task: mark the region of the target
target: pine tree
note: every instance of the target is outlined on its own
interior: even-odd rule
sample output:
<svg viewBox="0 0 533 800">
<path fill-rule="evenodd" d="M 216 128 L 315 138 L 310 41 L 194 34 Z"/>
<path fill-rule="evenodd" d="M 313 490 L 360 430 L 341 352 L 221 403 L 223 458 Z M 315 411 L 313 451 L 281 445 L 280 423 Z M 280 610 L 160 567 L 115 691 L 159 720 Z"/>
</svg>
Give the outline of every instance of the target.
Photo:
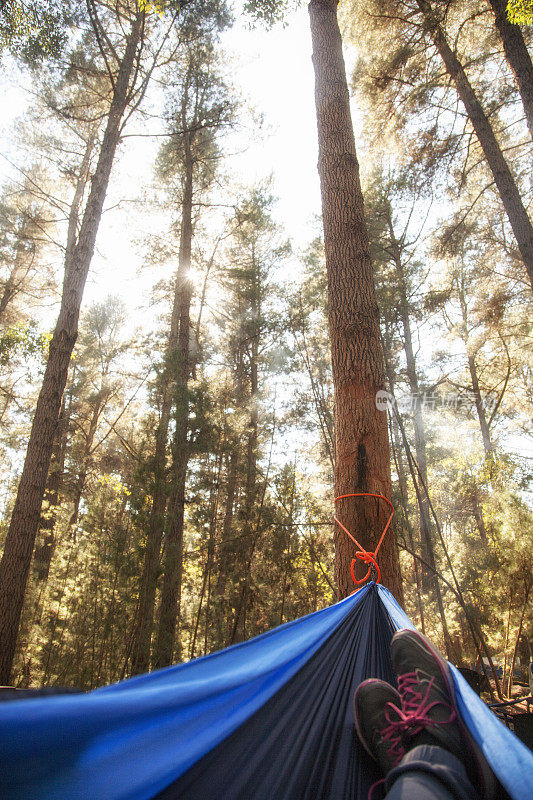
<svg viewBox="0 0 533 800">
<path fill-rule="evenodd" d="M 333 381 L 335 388 L 335 492 L 337 496 L 359 492 L 370 492 L 389 497 L 391 488 L 389 445 L 386 414 L 376 408 L 375 397 L 386 385 L 379 331 L 378 309 L 376 301 L 351 117 L 336 0 L 312 0 L 309 6 L 316 82 L 316 100 L 319 146 L 319 172 L 321 181 L 324 236 L 328 282 L 329 322 L 331 341 Z M 344 499 L 338 510 L 340 521 L 369 552 L 375 548 L 388 518 L 386 503 L 375 498 Z M 401 602 L 402 596 L 398 551 L 392 535 L 384 540 L 380 553 L 380 561 L 384 582 Z M 350 566 L 351 558 L 351 543 L 341 529 L 335 531 L 336 573 L 339 595 L 344 598 L 351 590 Z"/>
<path fill-rule="evenodd" d="M 522 31 L 518 25 L 509 21 L 506 0 L 487 0 L 495 16 L 495 24 L 501 38 L 505 54 L 517 82 L 530 134 L 533 138 L 533 64 Z"/>
<path fill-rule="evenodd" d="M 213 39 L 206 38 L 190 47 L 174 68 L 181 76 L 175 87 L 170 102 L 169 140 L 160 153 L 159 170 L 171 196 L 176 183 L 180 217 L 179 249 L 169 332 L 160 383 L 161 407 L 153 465 L 154 488 L 139 602 L 139 622 L 132 657 L 133 672 L 140 672 L 148 669 L 157 577 L 163 532 L 166 523 L 165 556 L 156 641 L 154 645 L 154 665 L 163 666 L 172 662 L 179 615 L 183 553 L 183 532 L 186 476 L 189 453 L 189 382 L 194 365 L 194 355 L 191 350 L 190 310 L 194 285 L 191 277 L 193 233 L 201 217 L 197 210 L 206 201 L 215 178 L 218 153 L 217 138 L 231 119 L 231 104 L 225 87 L 216 70 L 216 56 Z M 171 469 L 167 474 L 168 438 L 171 416 L 175 424 L 172 445 Z"/>
<path fill-rule="evenodd" d="M 42 502 L 70 359 L 77 337 L 80 308 L 114 160 L 129 108 L 140 103 L 155 64 L 150 64 L 146 76 L 142 77 L 138 68 L 152 26 L 167 25 L 154 13 L 149 21 L 145 8 L 121 9 L 115 13 L 104 6 L 91 5 L 89 10 L 90 22 L 103 64 L 109 76 L 111 98 L 102 139 L 89 193 L 74 246 L 66 249 L 65 270 L 61 308 L 50 344 L 49 357 L 35 411 L 26 457 L 0 567 L 0 680 L 8 684 L 16 643 L 17 633 L 36 534 L 38 530 Z M 125 29 L 122 48 L 111 46 L 109 40 L 100 36 L 106 25 L 117 22 Z M 76 193 L 72 205 L 76 205 Z"/>
</svg>

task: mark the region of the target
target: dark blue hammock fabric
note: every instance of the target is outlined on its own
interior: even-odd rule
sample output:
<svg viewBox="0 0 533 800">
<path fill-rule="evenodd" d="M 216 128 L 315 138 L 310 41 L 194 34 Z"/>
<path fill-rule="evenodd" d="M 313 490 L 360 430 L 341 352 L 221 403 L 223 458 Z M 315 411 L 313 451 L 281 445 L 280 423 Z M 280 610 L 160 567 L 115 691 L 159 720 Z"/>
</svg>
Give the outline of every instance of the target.
<svg viewBox="0 0 533 800">
<path fill-rule="evenodd" d="M 358 683 L 370 676 L 395 682 L 388 647 L 394 630 L 413 626 L 385 587 L 370 584 L 355 594 L 331 607 L 285 625 L 252 640 L 192 662 L 145 675 L 85 694 L 14 701 L 0 705 L 0 796 L 6 800 L 178 800 L 206 800 L 211 797 L 228 800 L 365 800 L 369 786 L 378 778 L 373 762 L 356 744 L 350 701 Z M 493 714 L 458 674 L 454 672 L 462 715 L 512 800 L 533 799 L 533 755 Z"/>
</svg>

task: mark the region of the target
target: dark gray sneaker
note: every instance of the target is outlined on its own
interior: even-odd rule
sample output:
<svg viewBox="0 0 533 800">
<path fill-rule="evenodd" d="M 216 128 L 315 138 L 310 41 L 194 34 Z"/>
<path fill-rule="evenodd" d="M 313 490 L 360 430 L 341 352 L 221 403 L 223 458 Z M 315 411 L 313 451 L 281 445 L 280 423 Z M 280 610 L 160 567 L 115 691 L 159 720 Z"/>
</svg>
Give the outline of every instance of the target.
<svg viewBox="0 0 533 800">
<path fill-rule="evenodd" d="M 392 661 L 398 676 L 398 686 L 401 697 L 401 723 L 396 725 L 402 732 L 404 746 L 406 751 L 423 744 L 438 745 L 451 752 L 462 761 L 475 788 L 485 800 L 492 800 L 496 795 L 497 781 L 488 763 L 460 716 L 455 694 L 453 677 L 448 663 L 430 641 L 417 631 L 407 629 L 396 632 L 391 643 Z"/>
<path fill-rule="evenodd" d="M 355 725 L 359 738 L 369 755 L 377 761 L 384 775 L 397 765 L 405 753 L 402 743 L 402 737 L 395 724 L 400 720 L 401 696 L 389 683 L 376 679 L 368 679 L 359 685 L 354 695 L 353 706 Z"/>
</svg>

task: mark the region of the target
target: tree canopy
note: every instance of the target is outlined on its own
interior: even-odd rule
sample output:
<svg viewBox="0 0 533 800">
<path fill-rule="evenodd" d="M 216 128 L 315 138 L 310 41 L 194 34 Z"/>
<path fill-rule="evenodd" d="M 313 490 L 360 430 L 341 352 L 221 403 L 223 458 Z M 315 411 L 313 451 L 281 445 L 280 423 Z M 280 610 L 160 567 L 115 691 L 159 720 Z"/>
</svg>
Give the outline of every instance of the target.
<svg viewBox="0 0 533 800">
<path fill-rule="evenodd" d="M 533 543 L 531 282 L 532 272 L 532 115 L 530 3 L 489 0 L 481 4 L 419 0 L 313 0 L 311 40 L 307 11 L 296 2 L 200 0 L 58 4 L 41 1 L 0 3 L 0 34 L 7 82 L 22 113 L 11 123 L 0 195 L 0 645 L 0 679 L 20 687 L 59 685 L 90 688 L 222 648 L 324 607 L 353 590 L 350 567 L 356 551 L 332 514 L 371 552 L 388 518 L 386 503 L 364 496 L 334 507 L 335 492 L 382 495 L 394 503 L 395 517 L 377 561 L 414 622 L 460 666 L 495 664 L 485 697 L 518 695 L 532 637 L 530 552 Z M 317 166 L 317 128 L 306 114 L 316 98 L 320 184 Z"/>
</svg>

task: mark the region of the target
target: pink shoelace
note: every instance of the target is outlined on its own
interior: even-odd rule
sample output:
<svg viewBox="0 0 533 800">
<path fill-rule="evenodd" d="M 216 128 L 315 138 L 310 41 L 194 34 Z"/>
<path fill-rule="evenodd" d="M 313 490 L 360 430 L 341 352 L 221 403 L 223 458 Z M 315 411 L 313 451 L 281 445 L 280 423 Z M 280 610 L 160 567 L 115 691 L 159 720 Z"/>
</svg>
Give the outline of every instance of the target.
<svg viewBox="0 0 533 800">
<path fill-rule="evenodd" d="M 416 671 L 398 676 L 398 686 L 402 702 L 402 709 L 395 709 L 400 716 L 400 720 L 390 723 L 400 732 L 412 736 L 421 731 L 425 726 L 435 726 L 452 723 L 456 718 L 456 713 L 453 707 L 443 701 L 439 700 L 428 703 L 428 698 L 435 679 L 430 677 L 427 689 L 424 695 L 419 691 L 420 680 Z M 428 715 L 429 711 L 438 706 L 442 706 L 449 710 L 450 714 L 449 718 L 444 720 L 433 720 Z"/>
<path fill-rule="evenodd" d="M 401 709 L 389 702 L 385 705 L 389 707 L 384 713 L 388 724 L 380 731 L 382 742 L 390 742 L 387 753 L 392 762 L 393 767 L 397 766 L 405 754 L 402 738 L 405 734 L 409 737 L 414 736 L 428 726 L 432 727 L 453 722 L 456 718 L 456 713 L 453 707 L 443 701 L 438 700 L 428 703 L 428 698 L 434 681 L 434 677 L 430 678 L 427 689 L 424 695 L 419 691 L 420 680 L 416 671 L 398 676 L 398 687 L 401 698 Z M 444 720 L 433 720 L 428 715 L 431 710 L 437 706 L 443 706 L 451 712 L 449 718 Z M 373 791 L 385 782 L 385 777 L 372 785 L 369 791 L 368 800 L 372 800 Z M 397 715 L 397 719 L 391 719 L 390 714 L 392 712 Z"/>
</svg>

